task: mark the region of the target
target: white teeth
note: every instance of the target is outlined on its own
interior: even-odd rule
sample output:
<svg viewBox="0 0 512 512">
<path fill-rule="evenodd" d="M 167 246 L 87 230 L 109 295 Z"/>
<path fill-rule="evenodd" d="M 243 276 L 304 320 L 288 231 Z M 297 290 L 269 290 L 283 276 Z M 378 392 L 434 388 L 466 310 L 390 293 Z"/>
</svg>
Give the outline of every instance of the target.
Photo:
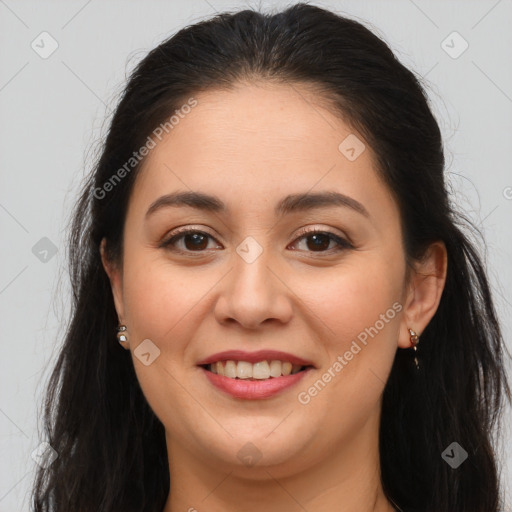
<svg viewBox="0 0 512 512">
<path fill-rule="evenodd" d="M 253 378 L 256 379 L 268 379 L 270 376 L 270 367 L 267 361 L 263 361 L 261 362 L 255 363 L 253 366 Z"/>
<path fill-rule="evenodd" d="M 281 371 L 282 367 L 281 361 L 277 360 L 273 360 L 270 364 L 270 376 L 275 377 L 273 378 L 278 377 L 282 375 Z"/>
<path fill-rule="evenodd" d="M 238 361 L 237 366 L 237 377 L 241 379 L 248 379 L 253 377 L 253 366 L 251 363 L 243 361 Z"/>
<path fill-rule="evenodd" d="M 226 361 L 218 361 L 209 365 L 209 370 L 217 374 L 231 378 L 264 380 L 298 373 L 303 366 L 297 365 L 287 361 L 274 360 L 270 361 L 262 361 L 252 364 L 246 361 L 237 361 L 230 360 Z"/>
<path fill-rule="evenodd" d="M 290 375 L 292 370 L 292 363 L 288 362 L 282 362 L 282 374 L 286 376 L 286 375 Z"/>
<path fill-rule="evenodd" d="M 237 366 L 235 362 L 231 360 L 227 361 L 226 362 L 224 368 L 224 374 L 226 377 L 235 378 L 237 377 Z"/>
</svg>

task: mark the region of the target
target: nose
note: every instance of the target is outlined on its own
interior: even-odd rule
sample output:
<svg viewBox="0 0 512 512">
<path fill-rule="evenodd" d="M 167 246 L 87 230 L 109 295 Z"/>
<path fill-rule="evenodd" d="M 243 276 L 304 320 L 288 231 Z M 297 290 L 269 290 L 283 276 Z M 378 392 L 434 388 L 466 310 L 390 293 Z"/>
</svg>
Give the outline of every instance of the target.
<svg viewBox="0 0 512 512">
<path fill-rule="evenodd" d="M 280 323 L 285 324 L 290 321 L 293 313 L 293 295 L 286 278 L 278 263 L 270 257 L 271 250 L 266 249 L 253 261 L 247 260 L 238 254 L 234 255 L 233 267 L 227 276 L 222 281 L 223 285 L 215 305 L 215 315 L 218 321 L 223 324 L 236 323 L 247 329 L 256 330 L 264 323 Z"/>
</svg>

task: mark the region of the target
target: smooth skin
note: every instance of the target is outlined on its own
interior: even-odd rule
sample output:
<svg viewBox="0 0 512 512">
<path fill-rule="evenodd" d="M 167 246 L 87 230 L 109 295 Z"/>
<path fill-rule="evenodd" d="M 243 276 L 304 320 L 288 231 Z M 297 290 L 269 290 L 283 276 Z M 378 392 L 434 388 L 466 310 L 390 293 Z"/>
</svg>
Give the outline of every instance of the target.
<svg viewBox="0 0 512 512">
<path fill-rule="evenodd" d="M 396 508 L 385 498 L 380 480 L 378 438 L 382 393 L 397 350 L 411 347 L 409 327 L 421 334 L 437 310 L 446 277 L 446 250 L 442 241 L 434 244 L 406 282 L 406 266 L 398 206 L 376 171 L 374 154 L 361 136 L 329 111 L 309 86 L 263 83 L 240 84 L 230 91 L 211 90 L 195 96 L 199 103 L 151 150 L 135 182 L 125 221 L 122 269 L 106 259 L 102 242 L 103 265 L 109 276 L 119 321 L 128 327 L 124 348 L 131 351 L 136 374 L 148 402 L 165 427 L 172 489 L 163 512 L 283 512 L 371 512 L 392 512 Z M 196 363 L 212 354 L 229 349 L 286 351 L 311 361 L 316 367 L 299 384 L 263 401 L 237 399 L 213 387 Z M 339 191 L 362 204 L 369 216 L 343 205 L 294 212 L 277 218 L 273 207 L 287 194 Z M 299 403 L 298 394 L 309 389 L 349 348 L 358 335 L 374 324 L 397 302 L 402 308 L 307 404 Z M 203 211 L 186 206 L 163 207 L 146 217 L 150 205 L 163 195 L 180 191 L 197 191 L 216 196 L 227 205 L 227 213 Z M 351 162 L 337 147 L 351 133 L 367 145 L 358 158 Z M 147 338 L 161 351 L 158 357 L 146 367 L 133 351 Z M 247 237 L 253 237 L 262 249 L 261 255 L 249 264 L 236 250 Z M 247 466 L 236 454 L 251 442 L 262 456 L 254 466 Z M 184 235 L 169 246 L 161 246 L 183 225 L 201 231 L 199 240 Z M 324 234 L 317 238 L 299 233 L 303 227 L 329 232 L 351 243 L 341 246 Z"/>
</svg>

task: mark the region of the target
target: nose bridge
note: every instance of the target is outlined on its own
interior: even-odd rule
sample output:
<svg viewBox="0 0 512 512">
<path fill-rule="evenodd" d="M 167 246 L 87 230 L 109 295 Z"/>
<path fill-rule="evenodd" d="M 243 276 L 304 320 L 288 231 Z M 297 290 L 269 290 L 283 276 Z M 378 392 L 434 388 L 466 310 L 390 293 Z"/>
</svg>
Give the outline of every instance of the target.
<svg viewBox="0 0 512 512">
<path fill-rule="evenodd" d="M 288 321 L 291 313 L 291 306 L 286 292 L 286 288 L 276 275 L 279 266 L 273 257 L 271 249 L 264 245 L 263 236 L 258 237 L 262 243 L 252 236 L 248 236 L 235 248 L 236 252 L 233 256 L 233 268 L 222 292 L 223 298 L 218 304 L 217 312 L 220 316 L 219 321 L 230 317 L 246 327 L 254 328 L 268 319 L 276 319 L 284 322 Z"/>
<path fill-rule="evenodd" d="M 247 236 L 236 248 L 237 257 L 235 257 L 234 268 L 235 276 L 233 282 L 243 290 L 250 289 L 251 293 L 263 293 L 268 294 L 270 288 L 274 287 L 271 277 L 270 265 L 272 264 L 271 251 L 265 241 L 262 241 L 262 236 L 257 237 L 263 242 L 261 244 L 254 236 Z"/>
</svg>

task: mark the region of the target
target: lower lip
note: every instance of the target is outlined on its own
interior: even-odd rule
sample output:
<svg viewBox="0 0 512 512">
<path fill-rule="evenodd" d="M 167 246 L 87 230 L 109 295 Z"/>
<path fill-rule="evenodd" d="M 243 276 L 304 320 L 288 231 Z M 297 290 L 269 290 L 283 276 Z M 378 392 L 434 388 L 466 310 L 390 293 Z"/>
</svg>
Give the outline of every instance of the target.
<svg viewBox="0 0 512 512">
<path fill-rule="evenodd" d="M 247 399 L 263 399 L 271 397 L 299 382 L 312 368 L 309 368 L 292 375 L 284 376 L 258 381 L 259 380 L 234 379 L 216 374 L 201 367 L 206 376 L 214 386 L 236 398 Z"/>
</svg>

